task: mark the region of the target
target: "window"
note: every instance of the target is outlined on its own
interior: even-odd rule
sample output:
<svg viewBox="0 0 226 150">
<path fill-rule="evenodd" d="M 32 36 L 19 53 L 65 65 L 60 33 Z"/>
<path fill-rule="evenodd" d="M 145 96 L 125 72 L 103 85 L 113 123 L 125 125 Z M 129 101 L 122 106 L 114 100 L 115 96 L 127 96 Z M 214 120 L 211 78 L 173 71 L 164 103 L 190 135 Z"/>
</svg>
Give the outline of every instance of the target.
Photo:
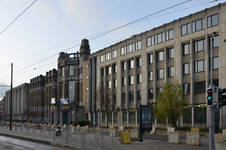
<svg viewBox="0 0 226 150">
<path fill-rule="evenodd" d="M 101 57 L 100 61 L 103 62 L 105 61 L 105 55 L 101 55 Z"/>
<path fill-rule="evenodd" d="M 130 63 L 130 69 L 134 68 L 134 60 L 130 60 L 129 65 Z"/>
<path fill-rule="evenodd" d="M 219 36 L 215 36 L 214 39 L 213 44 L 213 48 L 219 47 Z"/>
<path fill-rule="evenodd" d="M 127 67 L 126 62 L 122 62 L 122 70 L 125 71 Z"/>
<path fill-rule="evenodd" d="M 135 111 L 130 111 L 129 114 L 129 123 L 130 125 L 134 125 L 135 123 Z"/>
<path fill-rule="evenodd" d="M 108 75 L 111 75 L 112 73 L 112 69 L 110 65 L 108 68 Z"/>
<path fill-rule="evenodd" d="M 219 57 L 214 57 L 213 60 L 213 69 L 218 69 L 219 67 Z"/>
<path fill-rule="evenodd" d="M 116 58 L 117 56 L 117 50 L 113 50 L 112 53 L 112 58 Z"/>
<path fill-rule="evenodd" d="M 126 52 L 129 53 L 133 52 L 133 44 L 129 44 L 131 45 L 127 45 Z"/>
<path fill-rule="evenodd" d="M 183 55 L 188 55 L 190 52 L 190 43 L 185 43 L 187 44 L 183 44 Z"/>
<path fill-rule="evenodd" d="M 131 76 L 129 77 L 130 85 L 132 85 L 134 84 L 134 76 Z"/>
<path fill-rule="evenodd" d="M 116 73 L 117 73 L 117 65 L 115 63 L 113 66 L 113 72 Z"/>
<path fill-rule="evenodd" d="M 151 43 L 152 37 L 148 37 L 146 40 L 146 46 L 149 47 L 151 46 Z"/>
<path fill-rule="evenodd" d="M 174 48 L 170 48 L 169 50 L 168 48 L 168 59 L 173 59 L 174 57 Z"/>
<path fill-rule="evenodd" d="M 141 100 L 141 91 L 137 91 L 137 100 Z"/>
<path fill-rule="evenodd" d="M 154 35 L 154 44 L 157 44 L 158 42 L 158 35 L 156 35 L 158 34 Z"/>
<path fill-rule="evenodd" d="M 152 64 L 153 62 L 153 54 L 149 54 L 149 64 Z"/>
<path fill-rule="evenodd" d="M 109 52 L 110 53 L 106 53 L 105 57 L 107 62 L 109 60 L 111 59 L 111 53 Z"/>
<path fill-rule="evenodd" d="M 183 91 L 184 95 L 189 95 L 190 93 L 190 83 L 184 83 L 183 86 Z"/>
<path fill-rule="evenodd" d="M 196 53 L 202 51 L 204 51 L 205 47 L 205 40 L 198 40 L 200 41 L 196 41 L 194 42 L 195 50 Z"/>
<path fill-rule="evenodd" d="M 189 63 L 185 63 L 184 65 L 183 63 L 183 74 L 186 75 L 190 73 L 190 64 Z"/>
<path fill-rule="evenodd" d="M 218 18 L 218 14 L 210 16 L 208 18 L 208 27 L 212 27 L 213 26 L 218 25 L 218 21 L 219 23 Z"/>
<path fill-rule="evenodd" d="M 135 50 L 140 50 L 141 48 L 141 41 L 139 41 L 135 43 Z"/>
<path fill-rule="evenodd" d="M 157 53 L 158 61 L 163 61 L 164 59 L 164 51 L 159 52 Z"/>
<path fill-rule="evenodd" d="M 74 76 L 75 72 L 75 66 L 74 65 L 70 65 L 69 68 L 69 74 L 70 76 Z"/>
<path fill-rule="evenodd" d="M 148 89 L 148 99 L 153 99 L 153 89 Z"/>
<path fill-rule="evenodd" d="M 157 39 L 158 43 L 161 43 L 162 41 L 162 33 L 158 33 L 160 34 L 157 34 Z"/>
<path fill-rule="evenodd" d="M 107 83 L 108 88 L 111 89 L 112 85 L 111 83 L 113 82 L 109 81 Z"/>
<path fill-rule="evenodd" d="M 166 38 L 165 36 L 166 40 L 166 41 L 170 40 L 174 38 L 174 30 L 172 29 L 168 30 L 166 32 Z"/>
<path fill-rule="evenodd" d="M 164 78 L 164 70 L 163 69 L 159 69 L 157 72 L 158 76 L 158 80 L 163 80 Z"/>
<path fill-rule="evenodd" d="M 192 32 L 200 31 L 201 30 L 205 29 L 205 19 L 202 19 L 192 22 Z"/>
<path fill-rule="evenodd" d="M 194 94 L 200 94 L 205 93 L 206 90 L 205 85 L 205 81 L 200 81 L 202 82 L 195 82 L 194 85 Z"/>
<path fill-rule="evenodd" d="M 117 86 L 117 80 L 115 78 L 114 83 L 114 88 L 118 87 Z"/>
<path fill-rule="evenodd" d="M 126 53 L 126 47 L 121 47 L 121 55 L 125 55 Z"/>
<path fill-rule="evenodd" d="M 157 92 L 156 90 L 157 94 L 158 95 L 163 92 L 163 88 L 159 87 L 161 88 L 157 88 Z"/>
<path fill-rule="evenodd" d="M 168 77 L 170 78 L 174 77 L 174 67 L 168 67 Z"/>
<path fill-rule="evenodd" d="M 138 74 L 137 77 L 137 83 L 141 83 L 142 81 L 142 74 Z"/>
<path fill-rule="evenodd" d="M 138 58 L 137 59 L 137 67 L 141 67 L 142 63 L 142 58 L 140 57 Z"/>
<path fill-rule="evenodd" d="M 69 99 L 70 103 L 73 103 L 75 98 L 75 81 L 69 81 Z"/>
<path fill-rule="evenodd" d="M 133 101 L 134 99 L 134 93 L 135 92 L 132 91 L 128 92 L 128 95 L 129 101 Z"/>
<path fill-rule="evenodd" d="M 151 72 L 153 71 L 149 72 L 148 79 L 149 81 L 153 81 L 153 72 Z"/>
<path fill-rule="evenodd" d="M 123 77 L 122 80 L 122 86 L 125 87 L 126 85 L 126 77 Z"/>
<path fill-rule="evenodd" d="M 188 23 L 181 26 L 181 34 L 182 36 L 185 35 L 189 34 L 191 32 L 190 27 L 190 23 Z"/>
<path fill-rule="evenodd" d="M 203 72 L 204 70 L 204 63 L 205 65 L 204 60 L 199 60 L 194 62 L 196 63 L 193 65 L 195 65 L 194 69 L 195 67 L 195 72 Z"/>
</svg>

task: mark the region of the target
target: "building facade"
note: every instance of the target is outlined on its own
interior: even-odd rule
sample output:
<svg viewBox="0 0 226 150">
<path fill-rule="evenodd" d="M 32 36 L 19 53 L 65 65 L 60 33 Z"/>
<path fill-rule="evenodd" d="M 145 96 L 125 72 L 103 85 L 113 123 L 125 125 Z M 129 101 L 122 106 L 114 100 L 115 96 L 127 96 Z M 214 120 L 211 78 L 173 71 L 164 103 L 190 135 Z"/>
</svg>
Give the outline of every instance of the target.
<svg viewBox="0 0 226 150">
<path fill-rule="evenodd" d="M 177 81 L 183 85 L 184 96 L 183 100 L 186 106 L 178 124 L 181 126 L 206 127 L 208 120 L 208 112 L 206 106 L 206 90 L 209 86 L 210 82 L 210 50 L 212 44 L 213 50 L 213 82 L 215 87 L 226 87 L 226 61 L 226 44 L 224 41 L 226 38 L 226 19 L 224 16 L 226 9 L 226 3 L 224 3 L 204 10 L 179 19 L 134 36 L 130 38 L 105 48 L 90 55 L 88 67 L 89 69 L 89 75 L 84 82 L 89 83 L 89 87 L 84 90 L 86 94 L 89 93 L 89 115 L 92 122 L 101 126 L 106 126 L 110 125 L 119 126 L 138 126 L 138 109 L 140 104 L 153 106 L 156 102 L 158 93 L 162 91 L 165 83 Z M 225 127 L 225 121 L 226 117 L 225 108 L 215 114 L 216 121 L 221 127 Z M 157 126 L 157 119 L 155 123 Z"/>
<path fill-rule="evenodd" d="M 29 88 L 29 84 L 25 83 L 23 84 L 18 86 L 14 88 L 13 87 L 12 96 L 12 110 L 13 120 L 16 121 L 24 121 L 28 119 L 28 98 Z M 9 120 L 10 116 L 10 91 L 8 91 L 6 92 L 5 101 L 5 119 L 8 120 Z"/>
<path fill-rule="evenodd" d="M 0 102 L 0 120 L 4 120 L 5 118 L 5 110 L 4 112 L 5 108 L 5 96 Z"/>
</svg>

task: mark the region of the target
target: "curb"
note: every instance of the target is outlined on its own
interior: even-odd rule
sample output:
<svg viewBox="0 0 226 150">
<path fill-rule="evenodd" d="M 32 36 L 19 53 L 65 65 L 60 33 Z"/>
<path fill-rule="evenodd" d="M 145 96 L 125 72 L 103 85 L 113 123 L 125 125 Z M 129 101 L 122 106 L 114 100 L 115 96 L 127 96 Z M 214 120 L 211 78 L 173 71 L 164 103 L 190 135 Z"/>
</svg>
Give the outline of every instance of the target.
<svg viewBox="0 0 226 150">
<path fill-rule="evenodd" d="M 0 132 L 0 135 L 9 137 L 14 138 L 20 139 L 28 141 L 42 144 L 54 146 L 59 147 L 71 149 L 75 150 L 79 150 L 74 148 L 74 147 L 63 144 L 54 144 L 50 141 L 48 141 L 36 138 L 25 136 L 18 135 L 5 133 Z"/>
</svg>

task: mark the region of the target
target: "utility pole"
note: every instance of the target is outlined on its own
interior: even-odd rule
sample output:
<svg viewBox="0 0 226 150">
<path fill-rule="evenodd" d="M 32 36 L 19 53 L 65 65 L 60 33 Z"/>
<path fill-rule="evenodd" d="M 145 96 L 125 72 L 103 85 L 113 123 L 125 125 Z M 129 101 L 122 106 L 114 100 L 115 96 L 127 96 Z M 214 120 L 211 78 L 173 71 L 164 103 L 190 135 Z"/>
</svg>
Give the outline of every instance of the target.
<svg viewBox="0 0 226 150">
<path fill-rule="evenodd" d="M 12 130 L 12 101 L 13 87 L 12 89 L 13 85 L 13 63 L 11 63 L 11 80 L 10 93 L 10 130 Z"/>
<path fill-rule="evenodd" d="M 215 149 L 214 142 L 215 127 L 214 112 L 214 95 L 213 78 L 213 59 L 212 61 L 213 55 L 213 49 L 214 41 L 214 37 L 216 34 L 216 33 L 215 31 L 210 39 L 210 87 L 208 87 L 212 89 L 212 104 L 210 105 L 208 105 L 209 113 L 210 113 L 209 126 L 209 150 L 213 150 Z"/>
</svg>

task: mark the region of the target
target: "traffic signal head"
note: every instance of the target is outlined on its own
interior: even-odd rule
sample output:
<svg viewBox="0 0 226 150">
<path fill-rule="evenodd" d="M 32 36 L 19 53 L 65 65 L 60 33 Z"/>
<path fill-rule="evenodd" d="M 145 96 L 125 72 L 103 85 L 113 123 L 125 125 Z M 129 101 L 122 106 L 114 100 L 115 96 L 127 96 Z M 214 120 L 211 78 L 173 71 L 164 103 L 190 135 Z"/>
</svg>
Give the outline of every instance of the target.
<svg viewBox="0 0 226 150">
<path fill-rule="evenodd" d="M 213 89 L 212 88 L 208 88 L 207 91 L 207 101 L 208 105 L 212 105 L 213 103 Z"/>
<path fill-rule="evenodd" d="M 226 89 L 224 88 L 219 88 L 218 91 L 218 99 L 217 104 L 218 102 L 218 107 L 221 108 L 221 107 L 226 105 L 226 95 L 222 95 L 225 93 L 226 93 Z"/>
</svg>

